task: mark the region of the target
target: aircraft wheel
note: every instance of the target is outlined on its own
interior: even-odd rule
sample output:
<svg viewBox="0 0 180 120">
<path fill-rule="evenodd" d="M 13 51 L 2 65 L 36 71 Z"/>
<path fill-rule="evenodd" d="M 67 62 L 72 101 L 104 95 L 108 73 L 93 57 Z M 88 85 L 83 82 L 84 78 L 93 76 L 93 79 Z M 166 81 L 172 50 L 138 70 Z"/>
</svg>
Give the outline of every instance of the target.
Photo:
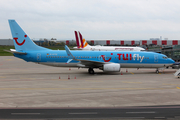
<svg viewBox="0 0 180 120">
<path fill-rule="evenodd" d="M 94 72 L 93 68 L 89 68 L 88 72 L 90 73 L 88 74 L 94 74 Z"/>
<path fill-rule="evenodd" d="M 156 71 L 157 75 L 159 72 L 158 68 Z"/>
</svg>

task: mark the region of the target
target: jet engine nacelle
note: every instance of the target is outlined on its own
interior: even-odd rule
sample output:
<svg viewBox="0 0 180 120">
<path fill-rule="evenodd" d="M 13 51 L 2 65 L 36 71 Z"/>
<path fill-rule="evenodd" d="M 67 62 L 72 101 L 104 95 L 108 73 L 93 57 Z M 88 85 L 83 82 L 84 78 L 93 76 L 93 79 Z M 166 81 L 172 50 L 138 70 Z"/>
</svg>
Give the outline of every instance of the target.
<svg viewBox="0 0 180 120">
<path fill-rule="evenodd" d="M 99 68 L 105 72 L 119 72 L 120 70 L 120 64 L 112 63 L 108 64 L 104 64 L 102 68 Z"/>
</svg>

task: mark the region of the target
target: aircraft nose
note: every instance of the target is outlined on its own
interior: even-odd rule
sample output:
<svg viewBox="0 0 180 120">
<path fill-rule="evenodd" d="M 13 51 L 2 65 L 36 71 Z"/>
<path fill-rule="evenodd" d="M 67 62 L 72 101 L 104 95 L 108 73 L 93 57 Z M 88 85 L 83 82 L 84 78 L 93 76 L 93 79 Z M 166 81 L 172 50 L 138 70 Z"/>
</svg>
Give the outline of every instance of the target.
<svg viewBox="0 0 180 120">
<path fill-rule="evenodd" d="M 169 57 L 169 62 L 173 64 L 174 63 L 176 62 L 170 58 Z"/>
</svg>

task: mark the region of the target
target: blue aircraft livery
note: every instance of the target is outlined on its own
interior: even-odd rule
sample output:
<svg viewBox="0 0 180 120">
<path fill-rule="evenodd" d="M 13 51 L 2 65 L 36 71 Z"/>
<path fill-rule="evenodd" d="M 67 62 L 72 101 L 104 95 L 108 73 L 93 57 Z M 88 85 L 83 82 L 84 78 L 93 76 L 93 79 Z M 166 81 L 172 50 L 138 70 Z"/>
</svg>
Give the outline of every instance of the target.
<svg viewBox="0 0 180 120">
<path fill-rule="evenodd" d="M 59 67 L 71 67 L 88 68 L 88 72 L 91 74 L 95 73 L 94 72 L 93 68 L 97 68 L 107 72 L 116 72 L 120 71 L 120 68 L 156 68 L 156 72 L 159 72 L 158 68 L 165 68 L 173 64 L 174 62 L 173 60 L 162 54 L 152 52 L 138 51 L 140 52 L 134 51 L 82 51 L 76 50 L 70 51 L 68 47 L 65 44 L 65 50 L 52 50 L 36 45 L 22 29 L 17 23 L 15 20 L 9 20 L 9 23 L 12 35 L 14 42 L 15 49 L 11 49 L 7 52 L 10 52 L 14 54 L 14 56 L 22 59 L 28 62 L 34 62 L 40 64 Z"/>
</svg>

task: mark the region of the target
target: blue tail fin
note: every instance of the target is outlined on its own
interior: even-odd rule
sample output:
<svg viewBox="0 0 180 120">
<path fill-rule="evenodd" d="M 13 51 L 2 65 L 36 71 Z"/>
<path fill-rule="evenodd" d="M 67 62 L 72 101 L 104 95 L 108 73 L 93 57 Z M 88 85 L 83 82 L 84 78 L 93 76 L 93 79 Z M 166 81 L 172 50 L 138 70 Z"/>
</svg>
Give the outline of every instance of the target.
<svg viewBox="0 0 180 120">
<path fill-rule="evenodd" d="M 20 51 L 33 50 L 47 50 L 47 48 L 44 48 L 39 46 L 34 43 L 22 29 L 17 23 L 15 20 L 8 20 L 9 22 L 10 27 L 14 43 L 14 44 L 16 51 Z"/>
</svg>

